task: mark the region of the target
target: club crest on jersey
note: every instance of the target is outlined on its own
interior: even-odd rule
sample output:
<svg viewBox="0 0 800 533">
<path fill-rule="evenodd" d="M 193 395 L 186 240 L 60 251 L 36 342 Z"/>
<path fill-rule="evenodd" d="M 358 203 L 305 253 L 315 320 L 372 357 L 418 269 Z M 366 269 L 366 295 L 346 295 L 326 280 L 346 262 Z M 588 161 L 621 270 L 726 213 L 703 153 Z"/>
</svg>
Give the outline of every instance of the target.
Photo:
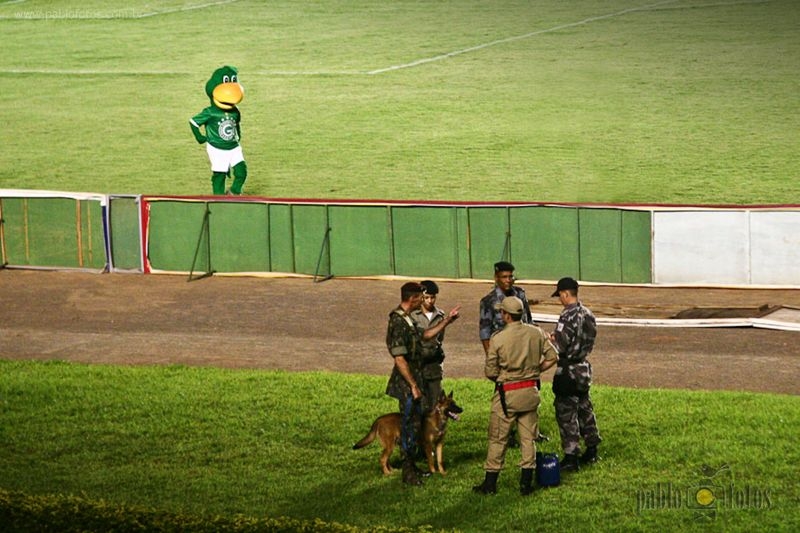
<svg viewBox="0 0 800 533">
<path fill-rule="evenodd" d="M 227 141 L 236 140 L 237 135 L 236 128 L 236 123 L 234 119 L 225 117 L 225 119 L 219 122 L 218 129 L 218 133 L 221 139 Z"/>
</svg>

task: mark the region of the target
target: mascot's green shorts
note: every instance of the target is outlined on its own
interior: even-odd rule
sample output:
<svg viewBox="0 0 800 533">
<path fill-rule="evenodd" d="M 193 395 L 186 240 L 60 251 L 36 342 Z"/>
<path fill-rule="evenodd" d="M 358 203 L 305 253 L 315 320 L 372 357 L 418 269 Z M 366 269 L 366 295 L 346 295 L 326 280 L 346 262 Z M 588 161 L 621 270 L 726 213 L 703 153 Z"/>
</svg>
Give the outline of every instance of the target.
<svg viewBox="0 0 800 533">
<path fill-rule="evenodd" d="M 207 143 L 206 147 L 211 165 L 212 175 L 211 179 L 213 195 L 225 195 L 225 183 L 232 170 L 234 179 L 229 194 L 240 195 L 247 176 L 247 167 L 240 144 L 241 132 L 240 126 L 241 116 L 237 106 L 243 98 L 244 89 L 238 82 L 238 71 L 235 67 L 225 66 L 216 70 L 206 84 L 205 91 L 212 104 L 190 119 L 190 127 L 199 144 Z M 204 133 L 200 130 L 204 127 Z"/>
</svg>

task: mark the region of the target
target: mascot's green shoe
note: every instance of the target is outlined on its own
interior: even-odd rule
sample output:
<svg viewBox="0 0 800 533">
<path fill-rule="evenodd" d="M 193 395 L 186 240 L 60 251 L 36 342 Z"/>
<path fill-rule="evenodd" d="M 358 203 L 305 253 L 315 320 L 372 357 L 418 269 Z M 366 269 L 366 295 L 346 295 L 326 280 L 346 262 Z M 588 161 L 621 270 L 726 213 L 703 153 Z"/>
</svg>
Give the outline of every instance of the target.
<svg viewBox="0 0 800 533">
<path fill-rule="evenodd" d="M 231 193 L 240 194 L 247 176 L 247 169 L 240 144 L 241 136 L 241 114 L 237 106 L 243 100 L 244 90 L 238 79 L 238 70 L 231 66 L 224 66 L 215 70 L 205 86 L 205 91 L 211 104 L 189 120 L 191 130 L 199 144 L 207 143 L 207 149 L 212 171 L 212 192 L 216 195 L 225 194 L 225 183 L 232 171 L 234 175 L 234 183 L 231 188 Z"/>
</svg>

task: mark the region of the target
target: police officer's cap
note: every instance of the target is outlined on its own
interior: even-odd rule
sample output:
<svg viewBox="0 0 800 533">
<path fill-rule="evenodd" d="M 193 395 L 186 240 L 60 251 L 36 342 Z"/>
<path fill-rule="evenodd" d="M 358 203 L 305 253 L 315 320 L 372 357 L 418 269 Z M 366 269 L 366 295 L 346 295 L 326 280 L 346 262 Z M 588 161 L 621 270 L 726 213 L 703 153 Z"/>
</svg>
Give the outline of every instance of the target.
<svg viewBox="0 0 800 533">
<path fill-rule="evenodd" d="M 509 262 L 505 261 L 501 261 L 494 264 L 494 269 L 495 273 L 502 272 L 513 272 L 515 269 L 513 264 Z"/>
<path fill-rule="evenodd" d="M 574 279 L 570 277 L 565 277 L 560 279 L 557 283 L 557 288 L 551 296 L 555 297 L 559 296 L 560 291 L 572 290 L 577 292 L 579 287 L 578 282 Z"/>
<path fill-rule="evenodd" d="M 522 314 L 524 310 L 524 306 L 522 300 L 515 296 L 509 296 L 504 298 L 501 302 L 495 305 L 495 309 L 502 310 L 512 315 L 518 316 Z"/>
<path fill-rule="evenodd" d="M 430 280 L 425 280 L 420 282 L 420 284 L 423 288 L 423 294 L 428 295 L 437 295 L 439 291 L 438 285 L 434 281 Z"/>
</svg>

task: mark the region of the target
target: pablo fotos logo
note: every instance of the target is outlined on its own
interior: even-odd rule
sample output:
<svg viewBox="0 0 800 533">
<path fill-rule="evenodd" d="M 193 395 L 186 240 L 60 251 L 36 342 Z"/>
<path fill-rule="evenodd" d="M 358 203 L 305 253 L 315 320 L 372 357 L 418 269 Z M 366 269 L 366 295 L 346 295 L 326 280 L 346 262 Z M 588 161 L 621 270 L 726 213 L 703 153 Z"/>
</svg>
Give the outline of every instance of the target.
<svg viewBox="0 0 800 533">
<path fill-rule="evenodd" d="M 700 470 L 701 475 L 697 483 L 686 486 L 677 486 L 672 483 L 657 483 L 654 487 L 636 490 L 636 503 L 637 513 L 658 510 L 686 510 L 695 513 L 695 519 L 709 520 L 715 518 L 717 512 L 722 510 L 767 509 L 772 506 L 772 496 L 769 488 L 747 485 L 736 485 L 730 478 L 730 469 L 726 463 L 717 468 L 703 465 Z"/>
</svg>

